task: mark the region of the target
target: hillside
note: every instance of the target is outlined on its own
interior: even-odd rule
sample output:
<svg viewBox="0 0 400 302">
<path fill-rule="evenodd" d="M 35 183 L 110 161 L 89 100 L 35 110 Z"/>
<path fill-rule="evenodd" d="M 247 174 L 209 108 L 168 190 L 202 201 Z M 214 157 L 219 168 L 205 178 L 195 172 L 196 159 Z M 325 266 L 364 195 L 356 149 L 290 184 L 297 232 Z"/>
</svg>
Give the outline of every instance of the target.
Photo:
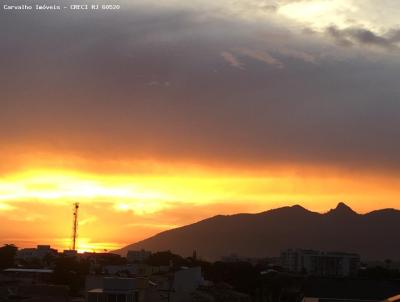
<svg viewBox="0 0 400 302">
<path fill-rule="evenodd" d="M 392 209 L 377 210 L 366 214 L 358 214 L 342 202 L 337 207 L 324 214 L 309 211 L 300 206 L 284 207 L 256 214 L 241 214 L 225 216 L 220 215 L 189 225 L 163 232 L 147 239 L 130 245 L 116 252 L 122 254 L 126 254 L 128 250 L 144 249 L 154 251 L 169 250 L 185 256 L 191 255 L 194 249 L 203 258 L 212 260 L 234 253 L 241 256 L 254 257 L 277 256 L 282 249 L 294 247 L 318 249 L 332 251 L 344 251 L 360 253 L 363 259 L 384 259 L 389 258 L 400 259 L 400 242 L 397 237 L 400 232 L 400 211 Z"/>
</svg>

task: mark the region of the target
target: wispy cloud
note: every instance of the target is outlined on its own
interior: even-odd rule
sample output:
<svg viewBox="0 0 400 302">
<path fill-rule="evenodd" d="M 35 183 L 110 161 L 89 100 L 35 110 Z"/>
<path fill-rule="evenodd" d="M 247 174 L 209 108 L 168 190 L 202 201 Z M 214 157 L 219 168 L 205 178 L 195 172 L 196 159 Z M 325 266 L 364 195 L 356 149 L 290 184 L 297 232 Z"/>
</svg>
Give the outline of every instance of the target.
<svg viewBox="0 0 400 302">
<path fill-rule="evenodd" d="M 248 48 L 238 48 L 234 50 L 237 52 L 236 53 L 246 56 L 264 63 L 268 65 L 271 65 L 279 68 L 283 68 L 285 66 L 284 65 L 281 61 L 274 57 L 266 51 L 256 50 Z"/>
<path fill-rule="evenodd" d="M 221 52 L 221 55 L 226 62 L 227 62 L 233 67 L 241 69 L 244 69 L 244 64 L 241 62 L 239 60 L 235 55 L 230 52 L 226 51 L 222 51 L 224 52 Z"/>
<path fill-rule="evenodd" d="M 94 223 L 95 222 L 98 220 L 98 217 L 93 215 L 91 216 L 90 216 L 80 220 L 79 223 L 82 226 Z"/>
<path fill-rule="evenodd" d="M 350 47 L 356 45 L 362 46 L 377 47 L 384 49 L 391 50 L 399 50 L 400 36 L 400 29 L 398 28 L 391 29 L 382 34 L 377 33 L 365 28 L 355 27 L 351 27 L 343 29 L 340 29 L 335 26 L 329 26 L 326 30 L 329 36 L 333 38 L 339 45 L 346 46 Z"/>
<path fill-rule="evenodd" d="M 303 62 L 312 63 L 314 64 L 317 63 L 317 60 L 315 56 L 307 52 L 302 51 L 291 48 L 285 47 L 283 47 L 278 49 L 278 52 L 283 55 L 290 58 L 299 59 L 305 61 Z"/>
<path fill-rule="evenodd" d="M 139 227 L 143 227 L 147 228 L 152 229 L 166 230 L 175 228 L 180 227 L 180 225 L 172 224 L 166 224 L 150 222 L 151 223 L 131 223 L 126 225 L 126 226 L 134 228 Z"/>
</svg>

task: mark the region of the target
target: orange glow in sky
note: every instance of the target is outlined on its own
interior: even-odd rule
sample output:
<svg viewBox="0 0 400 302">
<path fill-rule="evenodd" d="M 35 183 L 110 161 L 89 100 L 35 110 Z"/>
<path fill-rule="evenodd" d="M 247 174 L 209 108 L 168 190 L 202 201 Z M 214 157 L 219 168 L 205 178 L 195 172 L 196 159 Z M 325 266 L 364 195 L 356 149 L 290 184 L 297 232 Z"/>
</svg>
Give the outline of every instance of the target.
<svg viewBox="0 0 400 302">
<path fill-rule="evenodd" d="M 72 223 L 72 203 L 77 201 L 81 202 L 78 247 L 79 251 L 97 251 L 112 250 L 148 237 L 161 231 L 191 223 L 218 214 L 232 214 L 242 212 L 258 212 L 286 205 L 300 204 L 309 209 L 322 212 L 334 207 L 337 202 L 345 201 L 357 211 L 364 212 L 375 209 L 383 199 L 387 202 L 381 207 L 396 207 L 396 188 L 399 184 L 396 178 L 364 174 L 354 175 L 347 172 L 325 168 L 285 167 L 230 169 L 214 166 L 207 168 L 203 166 L 190 164 L 167 164 L 157 163 L 157 169 L 147 173 L 121 172 L 76 171 L 69 169 L 43 169 L 31 168 L 4 174 L 0 179 L 0 214 L 5 226 L 0 234 L 3 243 L 13 242 L 21 246 L 30 246 L 42 243 L 49 243 L 60 249 L 69 249 Z M 31 235 L 25 234 L 28 228 Z"/>
</svg>

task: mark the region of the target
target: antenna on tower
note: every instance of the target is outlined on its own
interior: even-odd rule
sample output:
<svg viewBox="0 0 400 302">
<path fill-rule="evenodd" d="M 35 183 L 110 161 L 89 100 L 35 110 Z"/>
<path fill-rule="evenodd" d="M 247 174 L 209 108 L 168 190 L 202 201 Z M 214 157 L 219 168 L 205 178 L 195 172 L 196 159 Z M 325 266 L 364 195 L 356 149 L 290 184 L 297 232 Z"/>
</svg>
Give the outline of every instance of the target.
<svg viewBox="0 0 400 302">
<path fill-rule="evenodd" d="M 79 203 L 74 203 L 73 206 L 73 226 L 72 243 L 72 250 L 76 251 L 76 245 L 78 233 L 78 217 Z"/>
</svg>

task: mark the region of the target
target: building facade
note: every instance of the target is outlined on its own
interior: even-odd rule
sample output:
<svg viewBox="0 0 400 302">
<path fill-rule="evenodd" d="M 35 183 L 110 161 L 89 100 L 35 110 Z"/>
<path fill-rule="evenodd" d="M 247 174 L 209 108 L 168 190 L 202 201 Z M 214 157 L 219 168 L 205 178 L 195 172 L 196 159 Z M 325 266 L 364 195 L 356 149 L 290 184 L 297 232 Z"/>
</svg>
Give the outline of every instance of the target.
<svg viewBox="0 0 400 302">
<path fill-rule="evenodd" d="M 17 251 L 16 257 L 15 258 L 18 264 L 31 264 L 46 265 L 46 262 L 50 262 L 50 260 L 58 255 L 58 253 L 56 249 L 52 249 L 49 245 L 39 245 L 35 248 L 25 248 Z"/>
<path fill-rule="evenodd" d="M 88 276 L 86 280 L 86 294 L 88 302 L 145 302 L 145 291 L 148 285 L 148 280 L 144 278 L 122 278 L 114 277 L 92 276 Z"/>
<path fill-rule="evenodd" d="M 360 264 L 360 256 L 354 253 L 332 252 L 325 252 L 313 250 L 297 249 L 289 249 L 281 252 L 281 263 L 284 268 L 290 272 L 303 273 L 318 276 L 341 277 L 357 276 Z"/>
<path fill-rule="evenodd" d="M 149 251 L 143 250 L 143 249 L 141 250 L 129 250 L 127 254 L 127 261 L 130 263 L 144 262 L 146 260 L 150 257 L 152 253 Z"/>
</svg>

